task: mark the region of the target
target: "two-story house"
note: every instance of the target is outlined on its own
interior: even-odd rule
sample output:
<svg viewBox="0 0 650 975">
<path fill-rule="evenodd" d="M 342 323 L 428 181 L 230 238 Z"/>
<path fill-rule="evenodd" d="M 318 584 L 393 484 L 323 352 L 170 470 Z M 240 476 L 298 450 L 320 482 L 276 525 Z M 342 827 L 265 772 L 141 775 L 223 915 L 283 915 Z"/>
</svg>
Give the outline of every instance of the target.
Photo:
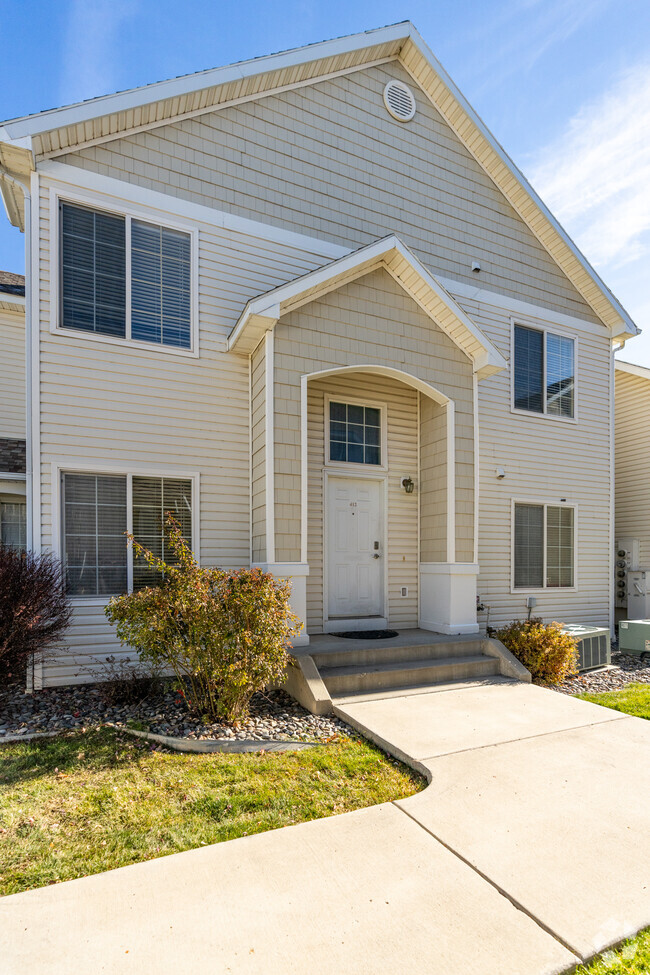
<svg viewBox="0 0 650 975">
<path fill-rule="evenodd" d="M 151 575 L 125 544 L 125 530 L 163 554 L 162 514 L 173 510 L 201 563 L 233 567 L 258 564 L 293 583 L 293 607 L 304 622 L 303 645 L 315 634 L 386 627 L 471 635 L 487 622 L 498 624 L 533 612 L 550 620 L 611 625 L 613 589 L 613 347 L 638 330 L 458 90 L 411 24 L 404 23 L 13 120 L 0 127 L 0 184 L 10 221 L 25 231 L 27 262 L 27 544 L 60 554 L 75 611 L 68 649 L 35 671 L 36 685 L 86 679 L 92 663 L 119 649 L 102 610 L 111 595 L 147 584 Z"/>
</svg>

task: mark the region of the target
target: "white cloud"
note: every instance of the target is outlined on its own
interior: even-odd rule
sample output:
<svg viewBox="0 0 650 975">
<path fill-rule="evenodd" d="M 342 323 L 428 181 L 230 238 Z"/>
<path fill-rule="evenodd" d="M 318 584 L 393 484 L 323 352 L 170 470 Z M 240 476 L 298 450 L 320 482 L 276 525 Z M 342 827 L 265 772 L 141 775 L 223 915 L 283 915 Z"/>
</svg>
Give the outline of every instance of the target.
<svg viewBox="0 0 650 975">
<path fill-rule="evenodd" d="M 650 254 L 650 63 L 639 65 L 617 80 L 609 90 L 581 109 L 555 141 L 541 150 L 531 168 L 531 181 L 544 200 L 599 271 L 623 266 Z"/>
<path fill-rule="evenodd" d="M 131 0 L 70 0 L 64 54 L 64 71 L 61 88 L 61 99 L 64 104 L 108 93 L 115 90 L 119 73 L 119 33 L 121 26 L 137 12 L 137 1 Z"/>
<path fill-rule="evenodd" d="M 485 5 L 482 16 L 467 33 L 458 38 L 458 43 L 466 46 L 468 40 L 480 43 L 480 53 L 473 70 L 465 69 L 465 77 L 474 76 L 473 88 L 475 93 L 498 89 L 508 78 L 528 71 L 552 49 L 565 42 L 578 31 L 595 20 L 614 4 L 614 0 L 508 0 L 500 6 Z M 479 5 L 476 14 L 482 11 Z"/>
</svg>

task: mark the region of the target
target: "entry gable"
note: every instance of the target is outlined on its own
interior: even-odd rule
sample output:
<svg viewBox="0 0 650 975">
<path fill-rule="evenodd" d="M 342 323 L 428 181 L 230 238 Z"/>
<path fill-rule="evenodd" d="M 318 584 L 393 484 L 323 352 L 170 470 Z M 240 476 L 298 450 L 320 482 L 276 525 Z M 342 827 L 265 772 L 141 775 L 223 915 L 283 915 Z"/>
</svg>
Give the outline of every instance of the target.
<svg viewBox="0 0 650 975">
<path fill-rule="evenodd" d="M 249 355 L 253 351 L 266 331 L 274 328 L 279 318 L 307 303 L 313 301 L 378 268 L 384 268 L 428 315 L 469 358 L 479 379 L 485 378 L 506 368 L 506 360 L 480 329 L 459 306 L 439 282 L 411 252 L 397 236 L 391 235 L 249 301 L 229 337 L 228 349 Z"/>
</svg>

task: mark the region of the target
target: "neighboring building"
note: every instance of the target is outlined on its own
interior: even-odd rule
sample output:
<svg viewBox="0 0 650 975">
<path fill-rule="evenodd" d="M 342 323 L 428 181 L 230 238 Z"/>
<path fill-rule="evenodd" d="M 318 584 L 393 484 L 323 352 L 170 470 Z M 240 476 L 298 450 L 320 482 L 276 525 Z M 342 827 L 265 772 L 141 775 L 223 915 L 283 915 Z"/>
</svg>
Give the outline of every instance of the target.
<svg viewBox="0 0 650 975">
<path fill-rule="evenodd" d="M 32 545 L 62 554 L 75 607 L 68 651 L 35 674 L 37 684 L 74 681 L 117 646 L 102 611 L 109 595 L 147 583 L 147 571 L 125 550 L 124 529 L 162 552 L 161 516 L 173 509 L 201 562 L 229 567 L 258 564 L 293 581 L 294 608 L 306 624 L 303 643 L 313 634 L 368 626 L 421 627 L 444 633 L 475 633 L 487 618 L 476 610 L 478 594 L 494 625 L 526 614 L 532 596 L 539 616 L 573 623 L 612 624 L 612 433 L 613 345 L 636 334 L 637 329 L 469 106 L 411 25 L 402 24 L 7 122 L 0 129 L 3 195 L 11 221 L 27 231 L 31 345 L 30 510 Z"/>
<path fill-rule="evenodd" d="M 26 542 L 26 474 L 25 423 L 26 411 L 25 388 L 25 278 L 21 275 L 0 271 L 0 346 L 2 351 L 0 358 L 0 540 L 2 544 L 24 549 Z"/>
<path fill-rule="evenodd" d="M 617 359 L 615 375 L 616 428 L 615 433 L 615 522 L 616 538 L 636 542 L 627 549 L 629 566 L 617 567 L 617 588 L 616 611 L 617 620 L 629 618 L 627 602 L 629 591 L 628 569 L 650 569 L 650 369 Z M 647 611 L 643 616 L 650 615 L 650 597 L 647 602 Z M 642 609 L 639 600 L 633 617 Z"/>
</svg>

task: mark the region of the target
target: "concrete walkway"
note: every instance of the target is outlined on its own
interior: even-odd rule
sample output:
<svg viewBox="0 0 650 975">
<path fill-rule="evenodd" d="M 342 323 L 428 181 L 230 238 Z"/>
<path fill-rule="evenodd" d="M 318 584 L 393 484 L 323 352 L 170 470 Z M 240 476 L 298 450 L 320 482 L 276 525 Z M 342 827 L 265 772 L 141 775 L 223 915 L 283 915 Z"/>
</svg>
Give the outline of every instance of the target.
<svg viewBox="0 0 650 975">
<path fill-rule="evenodd" d="M 560 972 L 650 923 L 650 723 L 527 685 L 501 680 L 381 699 L 338 703 L 341 716 L 431 777 L 426 791 L 405 800 L 155 860 L 84 879 L 0 899 L 0 972 L 4 975 L 53 975 L 75 973 L 183 975 L 188 972 L 282 975 L 381 975 L 389 973 L 540 975 Z"/>
</svg>

